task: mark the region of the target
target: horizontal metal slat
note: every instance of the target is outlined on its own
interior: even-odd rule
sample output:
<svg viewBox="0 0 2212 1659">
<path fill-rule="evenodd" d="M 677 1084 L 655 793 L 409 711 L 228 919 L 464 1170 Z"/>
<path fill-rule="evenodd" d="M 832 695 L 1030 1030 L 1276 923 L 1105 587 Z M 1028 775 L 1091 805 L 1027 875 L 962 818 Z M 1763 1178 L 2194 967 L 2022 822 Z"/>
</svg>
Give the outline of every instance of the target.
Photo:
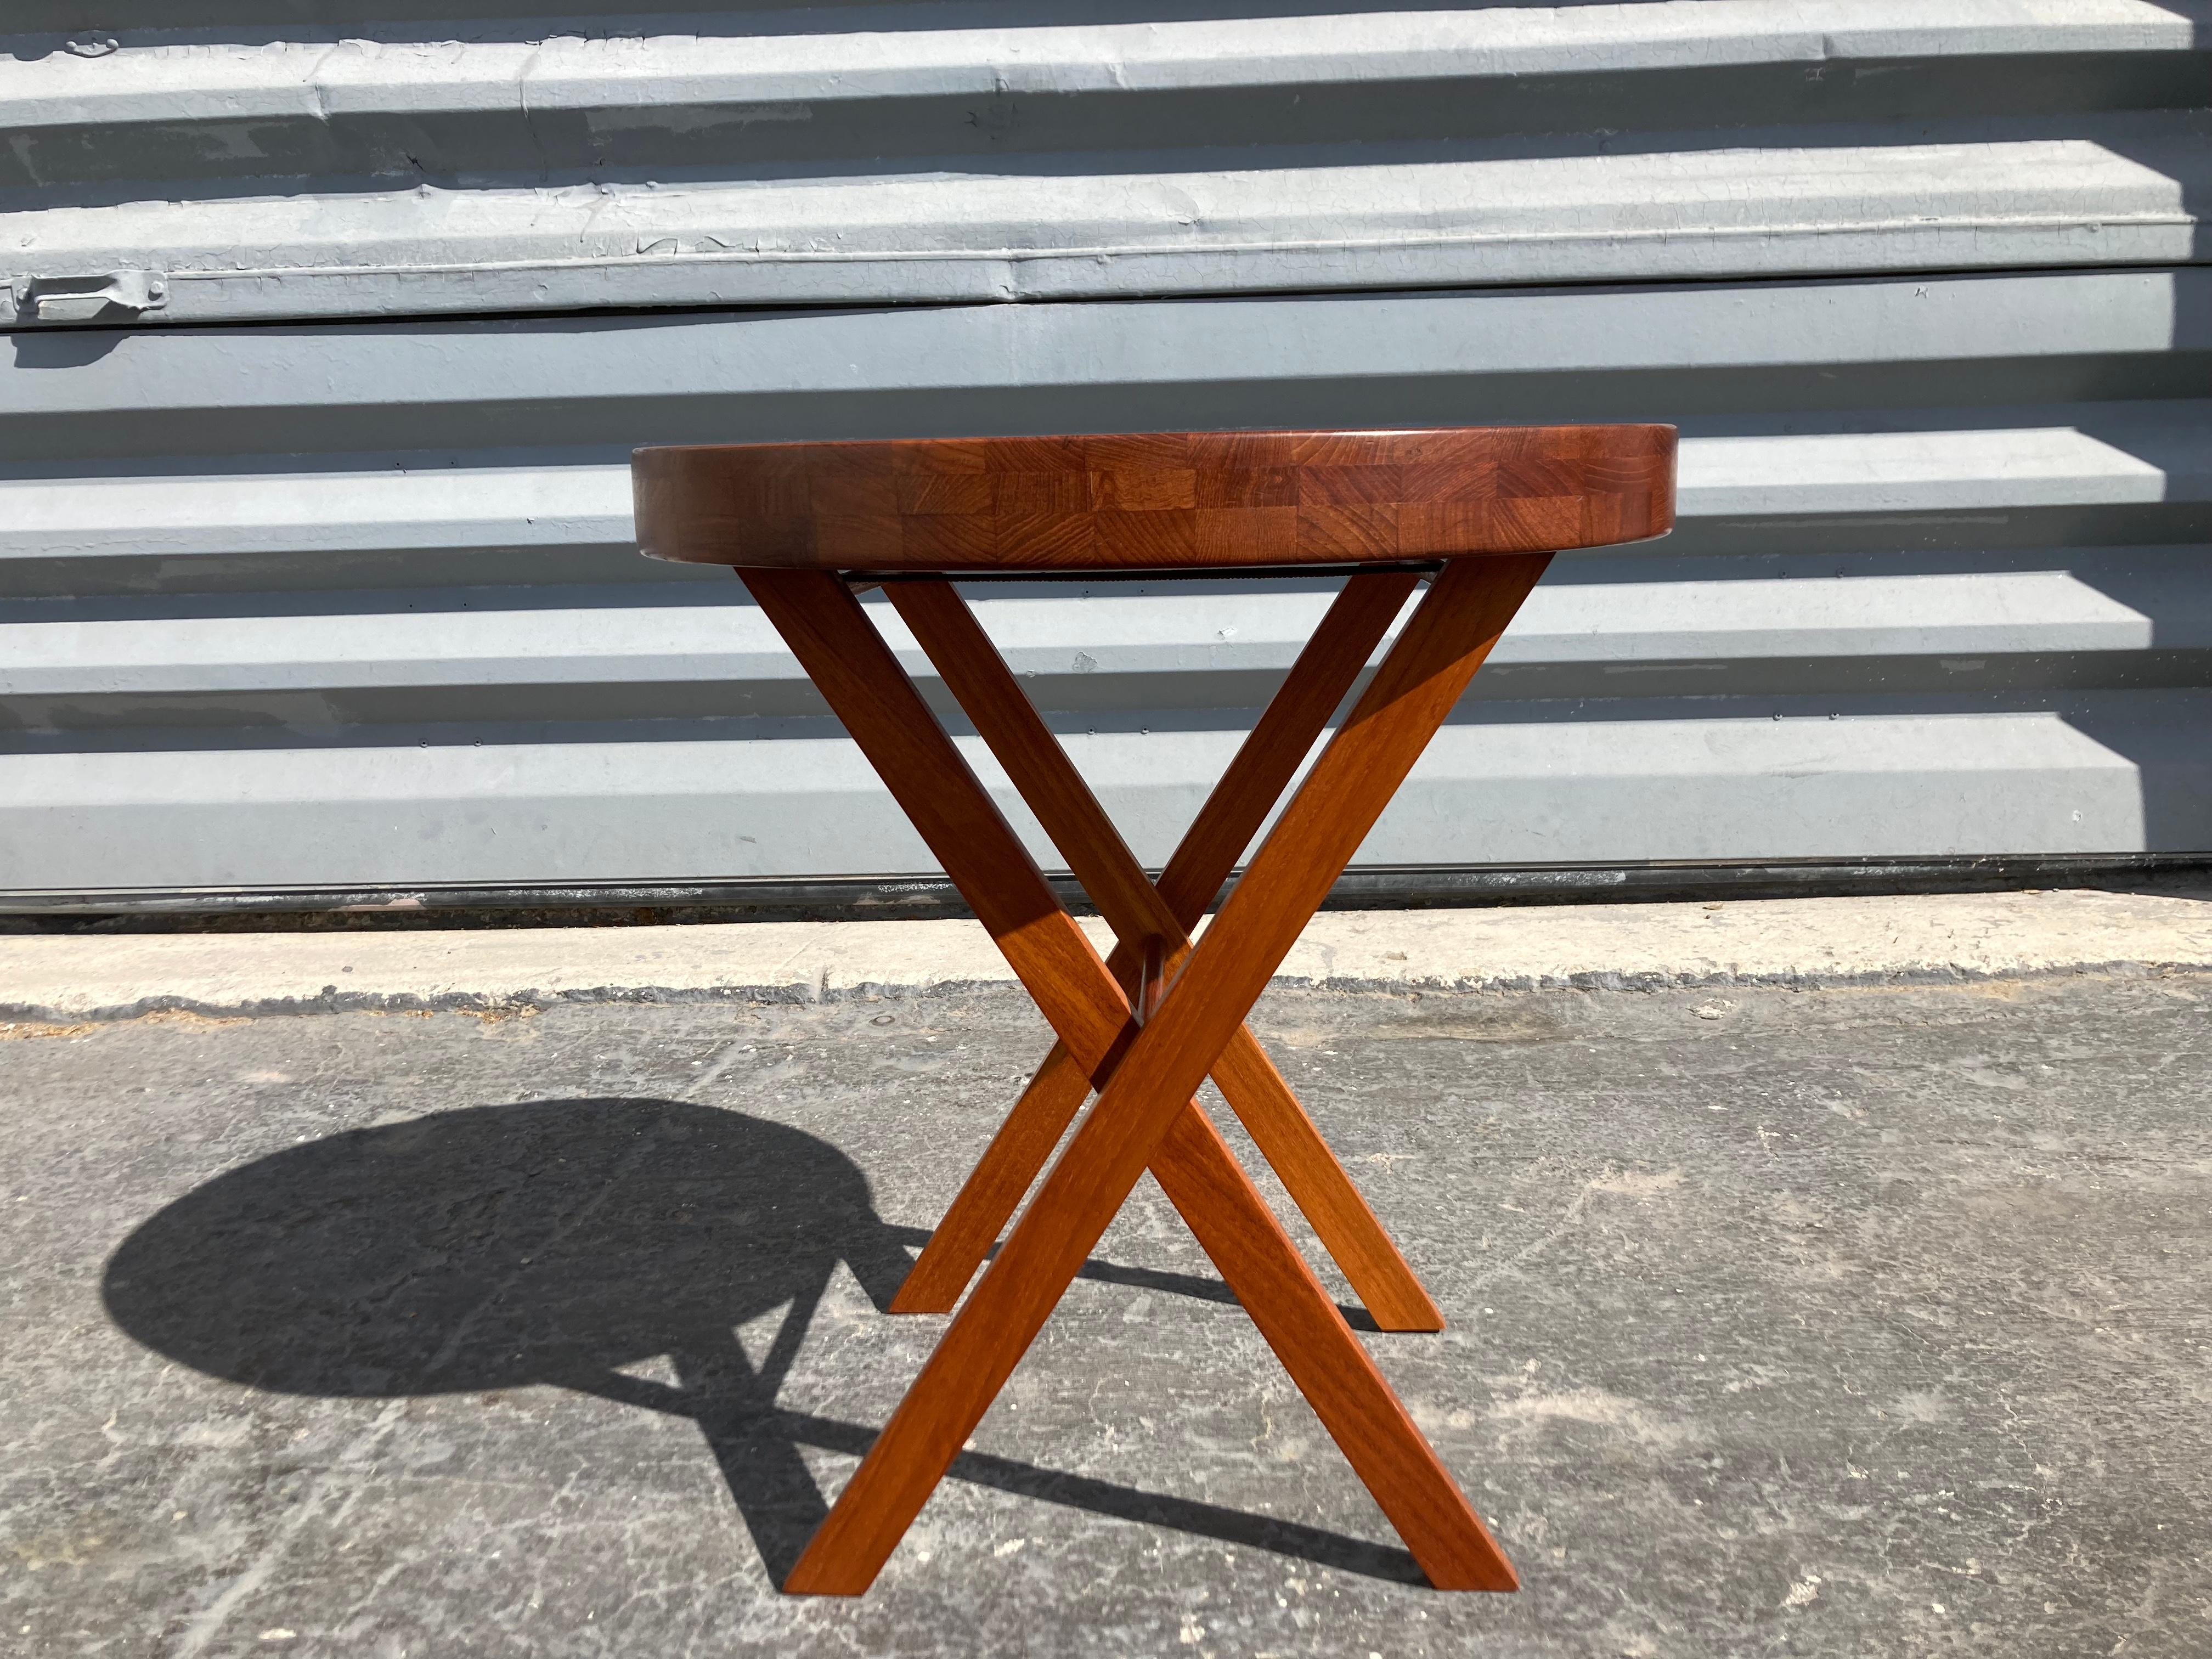
<svg viewBox="0 0 2212 1659">
<path fill-rule="evenodd" d="M 1780 8 L 1759 0 L 1702 0 L 1697 3 L 1364 13 L 1011 28 L 945 28 L 729 37 L 670 33 L 611 39 L 555 35 L 542 40 L 301 41 L 258 46 L 134 46 L 94 58 L 61 52 L 0 62 L 0 124 L 15 128 L 332 117 L 403 112 L 749 106 L 774 119 L 772 106 L 897 96 L 1136 91 L 1156 88 L 1547 76 L 1596 69 L 1620 76 L 1727 63 L 1850 66 L 1855 60 L 2010 54 L 2191 52 L 2198 45 L 2191 19 L 2151 0 L 2077 0 L 2062 8 L 2009 0 L 1953 0 L 1938 12 L 1910 0 L 1809 0 Z"/>
<path fill-rule="evenodd" d="M 5 630 L 0 684 L 14 747 L 52 750 L 66 735 L 276 721 L 310 728 L 391 726 L 480 729 L 507 711 L 546 721 L 606 717 L 623 690 L 631 718 L 667 720 L 725 714 L 818 716 L 827 712 L 764 621 L 729 584 L 724 604 L 653 605 L 654 588 L 592 592 L 591 607 L 510 609 L 501 589 L 462 595 L 460 609 L 391 609 L 395 595 L 334 596 L 321 612 L 235 607 L 228 615 L 17 623 Z M 1482 700 L 1646 697 L 1673 688 L 1697 696 L 1915 691 L 2201 684 L 2212 678 L 2212 549 L 2075 550 L 2063 569 L 1985 567 L 1889 574 L 1907 556 L 1856 559 L 1832 574 L 1635 580 L 1649 564 L 1577 560 L 1537 591 L 1500 644 L 1474 694 Z M 1318 583 L 1291 591 L 1138 592 L 1012 599 L 1002 587 L 981 588 L 977 612 L 1042 708 L 1073 715 L 1159 708 L 1175 721 L 1266 695 L 1310 635 L 1329 597 Z M 878 599 L 870 608 L 902 659 L 953 719 L 958 715 L 895 614 Z"/>
<path fill-rule="evenodd" d="M 441 450 L 506 461 L 622 461 L 635 443 L 1075 429 L 1186 424 L 1261 425 L 1316 415 L 1352 422 L 1728 417 L 1737 430 L 1781 429 L 1804 411 L 2201 396 L 2212 353 L 2212 269 L 2174 269 L 1454 293 L 607 319 L 597 318 L 18 336 L 12 359 L 0 359 L 0 477 L 100 473 L 108 455 L 173 471 L 164 458 L 218 454 L 223 472 L 266 475 L 305 465 L 272 456 L 378 454 L 377 466 Z M 281 512 L 286 485 L 270 483 L 265 515 Z M 179 501 L 192 514 L 246 513 Z"/>
<path fill-rule="evenodd" d="M 0 560 L 161 555 L 172 560 L 256 551 L 417 550 L 568 545 L 631 550 L 633 541 L 628 466 L 610 465 L 0 483 Z M 1683 437 L 1676 503 L 1680 520 L 1915 513 L 2212 501 L 2212 401 L 2102 406 L 2079 411 L 2086 424 L 2002 426 L 1984 429 Z"/>
<path fill-rule="evenodd" d="M 1883 575 L 1871 559 L 1837 576 L 1715 580 L 1555 580 L 1538 587 L 1491 659 L 1492 668 L 1553 664 L 2142 650 L 2153 647 L 2212 650 L 2212 556 L 2199 549 L 2073 551 L 2067 568 Z M 362 608 L 309 614 L 16 623 L 8 630 L 0 696 L 88 695 L 379 686 L 719 680 L 797 684 L 804 678 L 759 613 L 746 603 L 665 606 L 604 593 L 587 609 L 501 609 L 499 589 L 476 595 L 476 610 L 372 610 L 386 595 L 357 595 Z M 1018 674 L 1082 678 L 1287 669 L 1328 604 L 1326 592 L 1091 593 L 1079 599 L 1009 599 L 985 587 L 975 611 Z M 911 671 L 927 676 L 928 665 L 888 605 L 872 600 L 869 611 Z"/>
<path fill-rule="evenodd" d="M 15 793 L 0 805 L 0 841 L 38 854 L 14 860 L 15 882 L 26 889 L 114 888 L 118 870 L 149 887 L 578 881 L 623 870 L 634 880 L 928 870 L 928 857 L 848 741 L 828 734 L 732 741 L 594 742 L 74 754 L 11 759 Z M 1698 717 L 1467 719 L 1449 726 L 1358 855 L 1361 864 L 1435 864 L 1441 836 L 1458 863 L 1518 864 L 1702 858 L 1736 860 L 2185 848 L 2212 808 L 2212 765 L 2201 738 L 2212 708 L 2206 693 L 2094 693 L 2054 707 L 1893 714 L 1873 704 L 1735 713 L 1721 700 Z M 1071 734 L 1070 755 L 1109 800 L 1139 857 L 1158 862 L 1235 747 L 1236 732 Z M 1045 862 L 1057 862 L 978 744 L 964 741 L 969 757 Z"/>
<path fill-rule="evenodd" d="M 1092 297 L 1299 289 L 1773 276 L 1828 271 L 2167 264 L 2195 257 L 2195 200 L 2212 180 L 2212 160 L 2196 117 L 2136 118 L 2114 143 L 2079 137 L 1714 152 L 1680 151 L 1511 161 L 1017 177 L 887 177 L 871 182 L 590 185 L 553 191 L 373 191 L 336 202 L 310 196 L 27 210 L 7 216 L 17 263 L 61 272 L 156 266 L 168 283 L 161 320 L 625 305 L 830 303 Z"/>
</svg>

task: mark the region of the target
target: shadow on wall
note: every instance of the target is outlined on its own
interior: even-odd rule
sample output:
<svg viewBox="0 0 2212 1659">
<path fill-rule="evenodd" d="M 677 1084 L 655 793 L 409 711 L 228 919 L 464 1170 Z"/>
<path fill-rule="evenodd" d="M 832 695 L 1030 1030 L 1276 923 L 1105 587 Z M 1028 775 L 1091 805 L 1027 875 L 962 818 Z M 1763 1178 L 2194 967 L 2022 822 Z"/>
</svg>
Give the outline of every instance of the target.
<svg viewBox="0 0 2212 1659">
<path fill-rule="evenodd" d="M 551 1384 L 696 1421 L 719 1464 L 772 1581 L 780 1583 L 827 1511 L 801 1445 L 858 1456 L 873 1442 L 873 1427 L 780 1408 L 775 1401 L 837 1265 L 847 1264 L 881 1311 L 908 1272 L 910 1232 L 880 1219 L 861 1170 L 826 1140 L 736 1112 L 661 1100 L 590 1098 L 465 1109 L 297 1146 L 239 1168 L 196 1189 L 137 1228 L 108 1262 L 103 1297 L 118 1326 L 151 1349 L 206 1374 L 275 1393 L 383 1399 Z M 1108 1516 L 1163 1526 L 1387 1579 L 1421 1582 L 1407 1553 L 1346 1536 L 970 1452 L 956 1461 L 952 1477 Z M 735 1326 L 786 1310 L 767 1354 L 757 1365 L 734 1335 Z M 620 1368 L 665 1354 L 677 1379 L 672 1386 L 625 1375 Z M 1226 1289 L 1200 1280 L 1174 1287 L 1224 1299 Z M 1092 1277 L 1133 1277 L 1095 1263 Z"/>
</svg>

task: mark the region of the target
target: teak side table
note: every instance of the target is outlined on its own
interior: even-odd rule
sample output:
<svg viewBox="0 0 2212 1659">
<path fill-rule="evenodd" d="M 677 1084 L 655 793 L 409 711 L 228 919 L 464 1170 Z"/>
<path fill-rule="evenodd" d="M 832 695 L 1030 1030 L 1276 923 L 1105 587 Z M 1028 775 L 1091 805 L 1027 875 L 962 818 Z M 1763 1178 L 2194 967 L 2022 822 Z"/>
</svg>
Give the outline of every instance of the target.
<svg viewBox="0 0 2212 1659">
<path fill-rule="evenodd" d="M 1151 434 L 653 447 L 633 456 L 640 545 L 650 556 L 733 566 L 1035 999 L 1059 1037 L 895 1298 L 893 1311 L 951 1311 L 1092 1090 L 1091 1107 L 784 1583 L 790 1593 L 858 1595 L 871 1584 L 1145 1170 L 1149 1168 L 1436 1587 L 1511 1590 L 1516 1574 L 1193 1095 L 1209 1073 L 1382 1329 L 1436 1331 L 1443 1318 L 1243 1021 L 1259 995 L 1556 551 L 1653 538 L 1672 528 L 1675 433 L 1664 425 Z M 1346 585 L 1156 883 L 1146 877 L 951 584 L 953 575 L 1346 571 Z M 1119 940 L 1102 962 L 867 618 L 854 591 L 879 584 Z M 1430 588 L 1195 946 L 1188 934 L 1421 580 Z"/>
</svg>

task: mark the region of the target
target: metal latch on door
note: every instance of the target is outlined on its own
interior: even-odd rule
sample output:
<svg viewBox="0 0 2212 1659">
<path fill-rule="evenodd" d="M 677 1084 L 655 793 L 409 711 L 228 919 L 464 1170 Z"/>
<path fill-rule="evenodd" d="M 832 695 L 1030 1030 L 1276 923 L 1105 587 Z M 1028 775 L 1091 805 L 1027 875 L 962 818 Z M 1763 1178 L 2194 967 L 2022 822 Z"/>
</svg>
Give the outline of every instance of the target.
<svg viewBox="0 0 2212 1659">
<path fill-rule="evenodd" d="M 143 270 L 124 270 L 94 275 L 54 276 L 17 276 L 10 279 L 9 287 L 17 320 L 48 323 L 88 322 L 100 318 L 111 309 L 140 314 L 166 307 L 169 287 L 164 272 Z"/>
</svg>

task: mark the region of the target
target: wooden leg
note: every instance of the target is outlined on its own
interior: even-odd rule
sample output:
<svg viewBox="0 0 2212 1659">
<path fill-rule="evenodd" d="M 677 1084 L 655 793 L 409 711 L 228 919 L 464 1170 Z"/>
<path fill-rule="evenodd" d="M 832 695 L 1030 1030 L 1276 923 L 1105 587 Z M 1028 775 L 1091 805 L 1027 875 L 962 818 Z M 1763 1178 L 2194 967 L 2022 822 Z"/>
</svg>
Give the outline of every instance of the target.
<svg viewBox="0 0 2212 1659">
<path fill-rule="evenodd" d="M 1351 576 L 1169 860 L 1158 886 L 1169 908 L 1186 930 L 1194 927 L 1220 890 L 1358 676 L 1418 586 L 1417 577 L 1402 572 L 1370 572 Z"/>
<path fill-rule="evenodd" d="M 1150 1165 L 1155 1176 L 1244 1305 L 1279 1359 L 1437 1589 L 1509 1591 L 1519 1587 L 1513 1569 L 1471 1513 L 1454 1480 L 1336 1310 L 1304 1260 L 1279 1228 L 1253 1229 L 1243 1224 L 1265 1206 L 1212 1123 L 1200 1113 L 1186 1109 L 1176 1117 Z"/>
<path fill-rule="evenodd" d="M 1122 1202 L 1260 991 L 1540 572 L 1541 558 L 1458 563 L 1443 574 L 1147 1023 L 1136 1025 L 1120 988 L 1085 940 L 853 600 L 832 578 L 805 573 L 746 571 L 748 585 L 878 769 L 1101 1093 L 787 1582 L 792 1591 L 856 1594 L 871 1583 Z M 1397 1447 L 1395 1457 L 1356 1454 L 1362 1474 L 1413 1468 L 1431 1454 L 1377 1378 L 1379 1393 L 1349 1385 L 1333 1395 L 1326 1421 L 1347 1444 Z M 1445 1481 L 1452 1503 L 1415 1521 L 1407 1544 L 1438 1577 L 1466 1583 L 1450 1559 L 1490 1559 L 1489 1583 L 1510 1583 L 1510 1572 L 1464 1498 Z M 1310 1278 L 1274 1279 L 1237 1267 L 1240 1297 L 1280 1333 L 1341 1318 Z M 1215 1221 L 1277 1256 L 1296 1251 L 1254 1194 L 1232 1183 L 1205 1189 Z M 1407 1510 L 1402 1493 L 1376 1493 L 1388 1512 Z M 1457 1555 L 1439 1554 L 1436 1539 L 1448 1534 Z"/>
<path fill-rule="evenodd" d="M 894 604 L 1122 942 L 1109 963 L 1125 976 L 1131 941 L 1161 937 L 1180 954 L 1197 912 L 1216 890 L 1413 587 L 1413 576 L 1392 573 L 1354 577 L 1334 604 L 1269 711 L 1186 836 L 1159 888 L 1152 885 L 956 591 L 946 582 L 905 582 L 889 590 Z M 1216 1083 L 1382 1329 L 1440 1330 L 1443 1317 L 1255 1036 L 1240 1027 L 1213 1070 Z M 926 1247 L 894 1311 L 949 1311 L 1081 1103 L 1077 1068 L 1055 1065 L 1063 1053 L 1057 1045 Z M 1172 883 L 1193 913 L 1179 916 L 1164 896 Z"/>
<path fill-rule="evenodd" d="M 1063 1042 L 1056 1042 L 930 1237 L 888 1308 L 891 1313 L 942 1313 L 951 1311 L 1091 1091 L 1090 1076 Z"/>
</svg>

